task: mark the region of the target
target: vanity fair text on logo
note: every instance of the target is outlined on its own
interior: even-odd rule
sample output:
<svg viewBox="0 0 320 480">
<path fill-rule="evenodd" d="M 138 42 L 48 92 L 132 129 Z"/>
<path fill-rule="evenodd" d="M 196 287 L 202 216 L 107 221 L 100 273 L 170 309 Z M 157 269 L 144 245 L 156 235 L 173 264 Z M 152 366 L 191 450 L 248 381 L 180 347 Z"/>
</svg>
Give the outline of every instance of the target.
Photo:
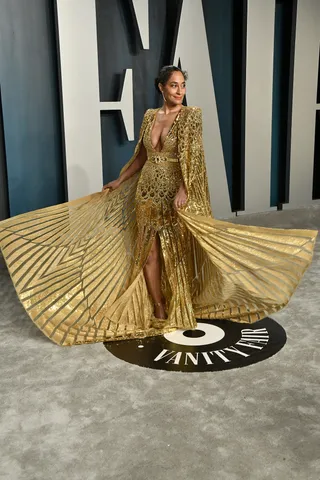
<svg viewBox="0 0 320 480">
<path fill-rule="evenodd" d="M 173 332 L 157 336 L 118 342 L 108 342 L 104 344 L 107 350 L 117 357 L 127 362 L 144 367 L 169 371 L 192 372 L 210 372 L 244 367 L 264 360 L 276 354 L 286 344 L 286 334 L 284 330 L 277 322 L 270 318 L 265 318 L 248 327 L 242 323 L 238 323 L 227 320 L 197 320 L 197 328 L 193 330 L 177 330 Z"/>
<path fill-rule="evenodd" d="M 194 365 L 199 365 L 204 362 L 207 365 L 211 365 L 218 360 L 228 363 L 234 360 L 234 355 L 229 355 L 232 354 L 239 355 L 245 357 L 249 357 L 251 354 L 241 350 L 237 347 L 246 347 L 250 349 L 255 349 L 260 350 L 264 348 L 264 346 L 268 344 L 269 339 L 269 335 L 266 328 L 261 329 L 243 329 L 241 332 L 241 339 L 234 345 L 217 350 L 202 351 L 193 353 L 189 352 L 177 351 L 164 349 L 154 358 L 154 362 L 163 361 L 168 364 L 168 363 L 172 362 L 176 365 L 181 364 L 188 365 L 188 363 L 192 363 Z"/>
</svg>

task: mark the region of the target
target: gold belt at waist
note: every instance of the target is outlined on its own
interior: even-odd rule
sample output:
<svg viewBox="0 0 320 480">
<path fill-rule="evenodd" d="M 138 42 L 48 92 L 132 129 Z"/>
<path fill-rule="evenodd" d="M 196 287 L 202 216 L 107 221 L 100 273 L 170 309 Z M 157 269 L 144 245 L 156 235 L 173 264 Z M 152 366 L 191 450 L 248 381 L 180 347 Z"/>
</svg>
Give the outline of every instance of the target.
<svg viewBox="0 0 320 480">
<path fill-rule="evenodd" d="M 174 158 L 163 156 L 158 156 L 154 155 L 150 157 L 149 156 L 148 161 L 150 161 L 157 164 L 157 163 L 164 162 L 178 163 L 180 161 L 176 158 Z"/>
</svg>

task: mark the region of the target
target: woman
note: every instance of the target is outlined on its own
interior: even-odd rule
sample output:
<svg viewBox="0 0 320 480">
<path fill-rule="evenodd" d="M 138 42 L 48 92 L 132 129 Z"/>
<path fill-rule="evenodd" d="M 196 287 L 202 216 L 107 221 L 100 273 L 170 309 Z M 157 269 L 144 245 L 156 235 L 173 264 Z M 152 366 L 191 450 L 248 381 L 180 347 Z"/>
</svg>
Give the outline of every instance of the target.
<svg viewBox="0 0 320 480">
<path fill-rule="evenodd" d="M 183 107 L 182 103 L 185 95 L 186 87 L 186 73 L 173 66 L 163 67 L 155 83 L 157 88 L 163 97 L 164 103 L 162 108 L 146 112 L 145 119 L 153 118 L 150 128 L 145 130 L 144 136 L 139 151 L 132 162 L 122 172 L 118 179 L 105 185 L 103 189 L 115 189 L 141 169 L 141 175 L 137 186 L 136 199 L 136 211 L 140 238 L 138 243 L 140 251 L 143 243 L 142 252 L 138 251 L 135 255 L 143 257 L 142 264 L 147 287 L 154 303 L 155 319 L 166 319 L 165 299 L 161 291 L 161 252 L 165 247 L 163 236 L 166 226 L 170 227 L 176 222 L 175 229 L 179 228 L 177 213 L 172 209 L 176 210 L 185 204 L 187 199 L 187 192 L 178 160 L 177 137 L 175 123 Z M 175 230 L 174 235 L 178 237 L 182 237 L 182 232 Z M 156 322 L 152 324 L 161 326 L 165 322 Z M 163 246 L 161 250 L 161 239 Z M 144 256 L 149 252 L 147 258 Z"/>
<path fill-rule="evenodd" d="M 311 261 L 317 231 L 268 228 L 240 225 L 217 220 L 212 217 L 202 141 L 202 121 L 200 108 L 182 106 L 185 90 L 186 74 L 176 66 L 162 68 L 156 83 L 163 96 L 164 102 L 162 108 L 146 110 L 134 155 L 121 171 L 119 178 L 105 185 L 102 191 L 74 201 L 16 216 L 0 223 L 0 245 L 19 298 L 33 321 L 49 338 L 60 345 L 68 345 L 151 336 L 179 329 L 195 329 L 196 318 L 215 319 L 228 319 L 239 322 L 252 323 L 286 306 Z"/>
</svg>

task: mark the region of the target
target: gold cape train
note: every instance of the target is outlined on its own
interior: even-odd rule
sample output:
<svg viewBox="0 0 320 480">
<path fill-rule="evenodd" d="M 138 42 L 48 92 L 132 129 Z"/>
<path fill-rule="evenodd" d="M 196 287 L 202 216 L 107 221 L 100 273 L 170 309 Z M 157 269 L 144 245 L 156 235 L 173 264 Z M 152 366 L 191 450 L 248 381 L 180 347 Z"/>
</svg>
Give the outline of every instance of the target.
<svg viewBox="0 0 320 480">
<path fill-rule="evenodd" d="M 155 330 L 150 324 L 153 304 L 146 287 L 143 270 L 154 233 L 146 229 L 143 236 L 138 231 L 136 196 L 141 170 L 115 190 L 95 193 L 76 200 L 22 214 L 0 222 L 0 241 L 1 249 L 18 296 L 29 316 L 45 335 L 57 344 L 67 346 L 79 344 L 153 336 L 180 329 L 192 329 L 196 327 L 196 319 L 229 319 L 237 322 L 252 323 L 283 308 L 288 302 L 312 259 L 317 230 L 267 228 L 235 224 L 212 218 L 202 139 L 202 125 L 201 110 L 196 107 L 183 107 L 175 124 L 178 148 L 177 156 L 188 195 L 187 205 L 176 212 L 177 221 L 159 230 L 163 266 L 161 280 L 169 315 L 164 328 Z M 145 113 L 134 155 L 121 171 L 127 169 L 139 153 L 145 132 L 151 129 L 157 110 L 151 109 Z"/>
</svg>

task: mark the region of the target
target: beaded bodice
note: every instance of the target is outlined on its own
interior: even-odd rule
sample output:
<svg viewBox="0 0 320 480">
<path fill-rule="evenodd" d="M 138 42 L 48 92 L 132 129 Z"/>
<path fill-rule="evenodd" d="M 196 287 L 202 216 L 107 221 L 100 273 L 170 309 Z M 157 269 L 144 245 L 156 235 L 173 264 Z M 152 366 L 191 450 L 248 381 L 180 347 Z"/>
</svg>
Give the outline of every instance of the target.
<svg viewBox="0 0 320 480">
<path fill-rule="evenodd" d="M 147 160 L 142 170 L 140 178 L 137 186 L 136 197 L 136 213 L 139 225 L 145 227 L 151 228 L 155 230 L 159 230 L 168 224 L 172 225 L 176 220 L 176 213 L 173 207 L 173 202 L 176 194 L 183 181 L 182 174 L 178 157 L 178 115 L 174 121 L 163 142 L 161 150 L 157 151 L 152 144 L 151 133 L 155 121 L 157 109 L 155 110 L 153 120 L 149 123 L 144 132 L 143 141 L 147 154 Z"/>
<path fill-rule="evenodd" d="M 155 110 L 154 115 L 153 121 L 149 123 L 144 133 L 143 142 L 146 149 L 148 159 L 158 158 L 163 160 L 168 159 L 177 159 L 178 151 L 177 123 L 179 118 L 179 113 L 173 123 L 165 138 L 160 151 L 156 150 L 152 144 L 151 135 L 152 130 L 156 119 L 157 110 Z"/>
</svg>

